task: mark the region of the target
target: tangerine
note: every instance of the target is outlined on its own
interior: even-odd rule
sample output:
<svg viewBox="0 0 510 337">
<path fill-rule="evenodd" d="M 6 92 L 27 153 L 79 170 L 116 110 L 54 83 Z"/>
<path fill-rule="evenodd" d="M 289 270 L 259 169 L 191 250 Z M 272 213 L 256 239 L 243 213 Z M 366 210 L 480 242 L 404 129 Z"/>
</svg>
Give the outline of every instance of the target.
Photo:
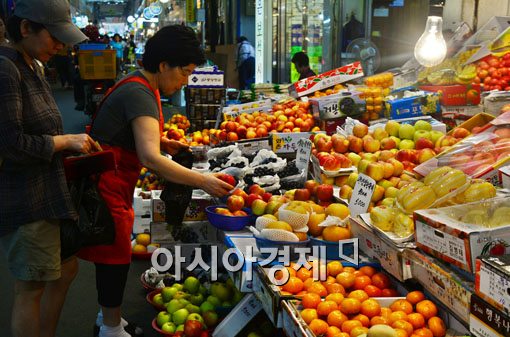
<svg viewBox="0 0 510 337">
<path fill-rule="evenodd" d="M 381 314 L 381 316 L 387 318 L 388 320 L 392 312 L 392 310 L 386 307 L 382 307 L 381 310 L 380 316 Z"/>
<path fill-rule="evenodd" d="M 417 312 L 423 315 L 423 317 L 427 320 L 437 315 L 437 308 L 435 304 L 432 301 L 428 300 L 423 300 L 416 304 L 416 312 Z"/>
<path fill-rule="evenodd" d="M 147 246 L 151 243 L 151 238 L 150 234 L 145 233 L 141 233 L 136 236 L 136 243 L 140 245 Z"/>
<path fill-rule="evenodd" d="M 308 287 L 307 291 L 310 293 L 315 293 L 319 295 L 320 297 L 324 297 L 328 295 L 328 293 L 326 287 L 320 283 L 321 282 L 316 281 Z"/>
<path fill-rule="evenodd" d="M 375 273 L 371 278 L 371 284 L 372 284 L 380 289 L 382 289 L 389 288 L 391 284 L 390 280 L 388 276 L 381 272 L 377 272 L 379 273 Z"/>
<path fill-rule="evenodd" d="M 436 316 L 435 317 L 431 317 L 428 321 L 428 327 L 432 333 L 434 337 L 442 337 L 446 335 L 446 328 L 445 324 L 442 319 Z"/>
<path fill-rule="evenodd" d="M 397 337 L 408 337 L 408 332 L 403 329 L 396 328 L 395 331 L 397 335 Z"/>
<path fill-rule="evenodd" d="M 315 293 L 306 293 L 308 294 L 303 295 L 301 302 L 302 306 L 305 308 L 311 308 L 316 309 L 318 305 L 321 301 L 321 296 Z"/>
<path fill-rule="evenodd" d="M 322 236 L 325 241 L 336 242 L 343 240 L 349 239 L 351 237 L 351 233 L 349 229 L 345 227 L 337 226 L 330 226 L 325 228 L 322 232 Z"/>
<path fill-rule="evenodd" d="M 358 270 L 357 269 L 354 273 L 353 271 L 354 276 L 358 277 L 361 276 L 366 276 L 362 271 Z"/>
<path fill-rule="evenodd" d="M 365 315 L 369 318 L 380 315 L 381 311 L 381 307 L 379 303 L 379 302 L 374 299 L 367 299 L 361 303 L 361 307 L 360 312 Z"/>
<path fill-rule="evenodd" d="M 384 297 L 398 297 L 399 294 L 398 293 L 395 289 L 387 288 L 381 290 L 381 296 Z"/>
<path fill-rule="evenodd" d="M 328 300 L 333 301 L 339 305 L 343 301 L 344 297 L 345 296 L 341 293 L 331 293 L 324 299 Z"/>
<path fill-rule="evenodd" d="M 337 337 L 341 332 L 342 334 L 341 330 L 338 327 L 334 326 L 329 326 L 327 330 L 326 337 Z"/>
<path fill-rule="evenodd" d="M 371 277 L 377 272 L 375 268 L 371 266 L 364 266 L 358 269 L 366 275 L 370 277 Z"/>
<path fill-rule="evenodd" d="M 346 267 L 345 268 L 344 266 L 343 271 L 351 273 L 353 273 L 357 270 L 353 267 L 349 266 Z"/>
<path fill-rule="evenodd" d="M 296 273 L 296 276 L 304 282 L 312 277 L 312 271 L 305 268 L 306 267 L 301 267 Z"/>
<path fill-rule="evenodd" d="M 305 280 L 304 279 L 303 285 L 304 283 L 304 288 L 307 290 L 311 284 L 315 283 L 314 282 L 313 278 L 309 278 Z"/>
<path fill-rule="evenodd" d="M 403 320 L 407 321 L 407 314 L 403 311 L 393 311 L 388 318 L 390 322 L 391 323 L 392 323 L 399 320 Z"/>
<path fill-rule="evenodd" d="M 342 272 L 344 268 L 343 267 L 340 261 L 332 261 L 327 264 L 327 271 L 328 275 L 335 277 L 341 272 Z"/>
<path fill-rule="evenodd" d="M 327 317 L 327 322 L 330 326 L 334 326 L 340 328 L 344 322 L 348 320 L 348 317 L 339 310 L 332 310 Z"/>
<path fill-rule="evenodd" d="M 412 313 L 408 315 L 407 320 L 410 324 L 411 323 L 414 329 L 418 329 L 424 327 L 425 327 L 425 320 L 422 314 L 418 313 Z"/>
<path fill-rule="evenodd" d="M 390 322 L 389 321 L 387 318 L 380 316 L 375 316 L 371 318 L 370 323 L 371 326 L 380 324 L 385 325 L 389 325 Z"/>
<path fill-rule="evenodd" d="M 328 300 L 327 300 L 318 304 L 317 309 L 317 314 L 321 316 L 327 316 L 333 311 L 338 309 L 338 306 L 336 302 Z"/>
<path fill-rule="evenodd" d="M 328 294 L 333 294 L 338 293 L 344 295 L 346 292 L 343 286 L 337 283 L 330 283 L 332 284 L 327 284 L 326 287 Z"/>
<path fill-rule="evenodd" d="M 353 287 L 357 290 L 361 290 L 365 288 L 367 286 L 373 283 L 370 277 L 365 275 L 363 275 L 355 278 L 355 281 Z"/>
<path fill-rule="evenodd" d="M 318 319 L 318 315 L 316 309 L 308 308 L 301 310 L 301 316 L 306 323 L 309 324 L 310 324 L 313 319 Z"/>
<path fill-rule="evenodd" d="M 331 284 L 336 283 L 336 281 L 335 277 L 329 276 L 327 276 L 326 280 L 320 283 L 322 283 L 325 287 L 327 284 Z"/>
<path fill-rule="evenodd" d="M 419 328 L 421 329 L 414 330 L 413 334 L 414 334 L 420 337 L 434 337 L 432 331 L 430 329 L 426 328 Z"/>
<path fill-rule="evenodd" d="M 356 278 L 353 274 L 345 270 L 345 269 L 349 267 L 345 267 L 343 272 L 339 273 L 336 277 L 337 282 L 342 285 L 345 289 L 349 288 L 353 286 Z"/>
<path fill-rule="evenodd" d="M 362 323 L 360 321 L 354 320 L 348 320 L 344 322 L 343 321 L 341 328 L 342 331 L 349 334 L 355 327 L 362 327 Z"/>
<path fill-rule="evenodd" d="M 363 326 L 364 327 L 354 327 L 350 332 L 350 337 L 356 337 L 360 335 L 365 334 L 365 336 L 368 332 L 368 328 Z"/>
<path fill-rule="evenodd" d="M 298 293 L 294 295 L 300 297 L 307 293 L 307 291 L 305 290 L 303 290 Z"/>
<path fill-rule="evenodd" d="M 370 318 L 363 314 L 359 314 L 351 318 L 354 320 L 357 320 L 361 322 L 364 327 L 369 327 L 370 325 Z"/>
<path fill-rule="evenodd" d="M 422 301 L 425 300 L 425 295 L 420 291 L 410 291 L 406 296 L 406 300 L 410 302 L 412 305 L 416 305 L 417 303 Z"/>
<path fill-rule="evenodd" d="M 327 333 L 328 327 L 329 327 L 327 323 L 324 321 L 320 319 L 314 319 L 310 322 L 309 327 L 315 335 L 319 335 Z"/>
<path fill-rule="evenodd" d="M 407 300 L 401 299 L 399 300 L 397 300 L 390 305 L 390 309 L 393 311 L 402 311 L 406 313 L 407 314 L 409 314 L 413 312 L 413 305 L 409 302 Z"/>
<path fill-rule="evenodd" d="M 361 302 L 357 299 L 353 298 L 346 298 L 341 302 L 340 306 L 340 310 L 345 314 L 358 314 L 360 310 L 361 306 Z"/>
<path fill-rule="evenodd" d="M 295 276 L 291 276 L 287 282 L 282 287 L 284 291 L 287 291 L 293 294 L 297 294 L 298 293 L 304 289 L 304 285 L 302 280 Z"/>
<path fill-rule="evenodd" d="M 408 322 L 404 320 L 398 320 L 394 322 L 390 325 L 395 329 L 401 329 L 405 331 L 406 331 L 407 334 L 410 335 L 412 334 L 414 330 L 412 325 Z"/>
<path fill-rule="evenodd" d="M 143 245 L 139 244 L 137 244 L 132 248 L 132 252 L 135 253 L 139 253 L 137 254 L 143 253 L 147 253 L 147 247 Z"/>
<path fill-rule="evenodd" d="M 350 292 L 348 296 L 346 297 L 351 298 L 355 298 L 362 302 L 368 299 L 369 299 L 369 297 L 367 293 L 363 290 L 355 290 L 351 292 Z"/>
<path fill-rule="evenodd" d="M 377 287 L 371 284 L 369 285 L 367 285 L 363 290 L 371 297 L 381 297 L 382 295 L 382 290 Z"/>
</svg>

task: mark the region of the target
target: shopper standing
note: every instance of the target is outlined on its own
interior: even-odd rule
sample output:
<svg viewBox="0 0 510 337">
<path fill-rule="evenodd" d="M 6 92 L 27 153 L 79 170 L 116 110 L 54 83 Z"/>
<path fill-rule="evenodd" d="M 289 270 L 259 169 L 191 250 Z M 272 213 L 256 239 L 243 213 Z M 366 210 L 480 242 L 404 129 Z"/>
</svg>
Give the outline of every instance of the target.
<svg viewBox="0 0 510 337">
<path fill-rule="evenodd" d="M 114 244 L 84 248 L 77 255 L 84 259 L 95 263 L 98 300 L 102 310 L 102 322 L 99 333 L 99 337 L 126 337 L 130 336 L 125 329 L 127 322 L 121 319 L 121 306 L 131 259 L 131 235 L 134 219 L 132 204 L 135 185 L 142 165 L 155 172 L 166 180 L 200 188 L 214 196 L 225 196 L 233 187 L 212 175 L 205 175 L 188 169 L 162 155 L 160 150 L 173 155 L 188 148 L 184 144 L 161 137 L 164 123 L 161 107 L 160 92 L 168 96 L 180 90 L 185 85 L 196 66 L 205 63 L 205 57 L 195 33 L 191 28 L 180 25 L 164 26 L 151 38 L 147 41 L 143 58 L 143 69 L 135 72 L 120 80 L 103 100 L 92 126 L 91 135 L 98 140 L 103 148 L 112 150 L 115 154 L 117 166 L 116 172 L 103 173 L 98 184 L 101 193 L 108 205 L 115 222 L 116 236 Z"/>
<path fill-rule="evenodd" d="M 236 64 L 238 72 L 239 82 L 239 87 L 241 90 L 245 89 L 249 89 L 251 84 L 255 83 L 255 52 L 254 48 L 247 39 L 246 37 L 240 36 L 237 40 L 238 45 L 237 52 L 237 59 Z"/>
<path fill-rule="evenodd" d="M 116 51 L 116 60 L 117 74 L 119 74 L 122 68 L 123 59 L 124 51 L 124 44 L 121 37 L 118 33 L 116 33 L 113 38 L 114 39 L 110 42 L 110 46 Z"/>
<path fill-rule="evenodd" d="M 297 71 L 300 75 L 299 80 L 310 77 L 316 75 L 310 67 L 309 63 L 309 59 L 306 53 L 302 52 L 297 52 L 292 58 L 291 62 L 294 63 L 295 67 Z"/>
<path fill-rule="evenodd" d="M 75 257 L 61 258 L 59 220 L 76 218 L 65 179 L 62 151 L 89 153 L 98 149 L 96 144 L 87 134 L 63 135 L 61 116 L 38 62 L 46 62 L 67 44 L 75 44 L 87 38 L 71 21 L 69 3 L 65 0 L 17 0 L 13 17 L 8 18 L 7 27 L 10 44 L 0 48 L 0 248 L 6 256 L 9 268 L 15 279 L 14 303 L 12 307 L 12 336 L 17 337 L 39 336 L 44 337 L 54 336 L 59 316 L 69 286 L 76 274 L 78 266 Z"/>
</svg>

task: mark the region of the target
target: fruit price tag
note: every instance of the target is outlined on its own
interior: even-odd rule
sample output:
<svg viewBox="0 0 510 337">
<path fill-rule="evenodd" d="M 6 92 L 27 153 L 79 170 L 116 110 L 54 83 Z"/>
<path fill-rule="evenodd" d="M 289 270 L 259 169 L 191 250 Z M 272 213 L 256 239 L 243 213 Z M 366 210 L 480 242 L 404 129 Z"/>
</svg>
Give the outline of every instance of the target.
<svg viewBox="0 0 510 337">
<path fill-rule="evenodd" d="M 239 116 L 241 112 L 233 110 L 231 110 L 223 113 L 224 121 L 235 121 L 235 119 Z"/>
<path fill-rule="evenodd" d="M 302 170 L 308 168 L 308 164 L 309 164 L 312 146 L 312 142 L 308 139 L 304 138 L 300 138 L 302 139 L 299 139 L 297 145 L 296 166 L 297 168 Z"/>
<path fill-rule="evenodd" d="M 368 176 L 363 174 L 359 174 L 358 178 L 355 185 L 349 204 L 349 209 L 352 216 L 356 216 L 363 213 L 367 212 L 376 184 L 375 180 Z"/>
</svg>

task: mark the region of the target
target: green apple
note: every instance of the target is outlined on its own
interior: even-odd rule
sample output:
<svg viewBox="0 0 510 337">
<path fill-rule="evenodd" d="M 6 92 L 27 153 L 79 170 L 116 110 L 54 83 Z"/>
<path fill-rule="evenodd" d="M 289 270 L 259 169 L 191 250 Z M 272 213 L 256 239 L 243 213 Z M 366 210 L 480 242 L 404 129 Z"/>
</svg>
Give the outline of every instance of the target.
<svg viewBox="0 0 510 337">
<path fill-rule="evenodd" d="M 401 139 L 395 136 L 390 136 L 389 138 L 394 140 L 397 148 L 398 148 L 398 147 L 400 143 Z"/>
<path fill-rule="evenodd" d="M 186 320 L 189 315 L 189 311 L 187 309 L 183 308 L 176 311 L 172 314 L 172 320 L 176 325 L 180 325 L 185 323 Z"/>
<path fill-rule="evenodd" d="M 160 312 L 159 312 L 156 318 L 156 322 L 158 326 L 159 327 L 161 328 L 164 324 L 171 321 L 171 316 L 168 312 L 162 311 Z"/>
<path fill-rule="evenodd" d="M 181 299 L 181 298 L 185 299 L 189 297 L 189 294 L 183 291 L 178 291 L 174 294 L 173 299 Z"/>
<path fill-rule="evenodd" d="M 176 311 L 185 307 L 187 305 L 182 303 L 177 299 L 172 299 L 167 305 L 166 307 L 169 314 L 173 314 Z"/>
<path fill-rule="evenodd" d="M 195 294 L 199 291 L 200 283 L 200 282 L 196 277 L 190 276 L 186 278 L 184 282 L 184 290 L 191 294 Z"/>
<path fill-rule="evenodd" d="M 179 302 L 183 305 L 185 306 L 191 303 L 189 302 L 191 301 L 186 300 L 188 299 L 181 298 L 180 300 L 179 298 Z"/>
<path fill-rule="evenodd" d="M 432 142 L 435 144 L 439 138 L 441 138 L 444 134 L 442 132 L 434 130 L 430 131 L 430 134 Z"/>
<path fill-rule="evenodd" d="M 184 287 L 182 284 L 178 283 L 175 283 L 171 286 L 177 289 L 178 291 L 182 291 Z"/>
<path fill-rule="evenodd" d="M 413 149 L 415 148 L 415 144 L 414 141 L 408 139 L 404 139 L 400 142 L 399 147 L 399 149 Z"/>
<path fill-rule="evenodd" d="M 164 306 L 165 304 L 164 302 L 161 294 L 156 294 L 153 298 L 153 303 L 156 305 L 160 306 Z"/>
<path fill-rule="evenodd" d="M 200 285 L 199 289 L 199 293 L 203 295 L 204 297 L 204 298 L 208 295 L 208 291 L 207 288 L 202 285 Z"/>
<path fill-rule="evenodd" d="M 207 302 L 208 302 L 214 306 L 218 306 L 221 305 L 221 301 L 216 297 L 211 295 L 207 297 Z"/>
<path fill-rule="evenodd" d="M 213 327 L 217 324 L 219 319 L 218 314 L 214 311 L 207 311 L 202 314 L 204 321 L 205 325 L 209 328 Z"/>
<path fill-rule="evenodd" d="M 173 287 L 165 287 L 161 290 L 161 294 L 164 302 L 166 303 L 173 299 L 175 295 L 178 291 L 178 289 Z"/>
<path fill-rule="evenodd" d="M 413 140 L 414 138 L 414 142 L 421 138 L 425 138 L 430 140 L 431 138 L 430 132 L 429 131 L 421 130 L 417 130 L 414 135 Z"/>
<path fill-rule="evenodd" d="M 184 324 L 179 324 L 181 325 L 178 325 L 175 331 L 175 332 L 184 331 Z"/>
<path fill-rule="evenodd" d="M 194 305 L 190 303 L 191 304 L 186 305 L 185 309 L 186 308 L 190 313 L 200 313 L 201 311 L 200 307 L 196 305 Z"/>
<path fill-rule="evenodd" d="M 195 295 L 191 295 L 189 299 L 191 303 L 195 305 L 200 305 L 203 301 L 204 303 L 204 296 L 200 293 L 199 293 Z"/>
<path fill-rule="evenodd" d="M 396 138 L 399 134 L 399 130 L 401 126 L 398 122 L 390 120 L 390 121 L 387 122 L 385 126 L 385 131 L 391 136 L 395 136 Z"/>
<path fill-rule="evenodd" d="M 408 124 L 402 124 L 399 130 L 399 138 L 401 139 L 405 139 L 412 140 L 415 132 L 415 128 L 412 125 Z"/>
<path fill-rule="evenodd" d="M 201 313 L 202 312 L 211 311 L 215 311 L 214 310 L 216 306 L 211 303 L 208 301 L 204 301 L 200 306 Z M 221 302 L 217 305 L 218 306 L 222 305 L 221 304 Z"/>
<path fill-rule="evenodd" d="M 204 320 L 202 316 L 200 314 L 196 313 L 192 313 L 190 314 L 189 314 L 186 320 L 195 320 L 201 322 L 203 324 L 204 324 Z"/>
<path fill-rule="evenodd" d="M 162 331 L 169 333 L 175 333 L 176 329 L 176 325 L 172 322 L 165 322 L 161 328 Z"/>
<path fill-rule="evenodd" d="M 414 125 L 414 127 L 416 130 L 420 130 L 431 131 L 432 129 L 432 127 L 430 123 L 426 121 L 422 120 L 418 120 Z"/>
<path fill-rule="evenodd" d="M 233 303 L 230 301 L 224 301 L 223 303 L 222 301 L 222 306 L 225 307 L 229 307 L 233 306 Z"/>
<path fill-rule="evenodd" d="M 214 282 L 211 286 L 211 294 L 215 296 L 221 301 L 225 301 L 230 300 L 233 294 L 232 288 L 227 286 L 228 285 L 218 282 Z"/>
</svg>

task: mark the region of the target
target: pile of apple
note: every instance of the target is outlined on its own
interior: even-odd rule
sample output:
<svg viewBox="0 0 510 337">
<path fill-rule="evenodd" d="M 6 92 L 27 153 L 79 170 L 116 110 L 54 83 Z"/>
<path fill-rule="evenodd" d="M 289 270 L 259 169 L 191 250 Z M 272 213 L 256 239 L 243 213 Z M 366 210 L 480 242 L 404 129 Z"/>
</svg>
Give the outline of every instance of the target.
<svg viewBox="0 0 510 337">
<path fill-rule="evenodd" d="M 271 113 L 256 111 L 252 113 L 243 112 L 232 121 L 223 121 L 220 125 L 220 129 L 215 131 L 214 136 L 220 141 L 236 141 L 242 139 L 249 139 L 265 137 L 272 132 L 301 132 L 314 131 L 320 129 L 314 126 L 315 124 L 313 116 L 310 111 L 310 103 L 301 101 L 291 101 L 284 104 L 277 104 L 273 105 Z"/>
<path fill-rule="evenodd" d="M 153 297 L 153 303 L 159 306 L 166 306 L 166 311 L 160 311 L 156 317 L 157 326 L 163 331 L 169 334 L 183 332 L 186 337 L 203 337 L 203 332 L 216 326 L 219 320 L 219 316 L 215 309 L 218 307 L 231 307 L 239 302 L 242 298 L 243 294 L 237 290 L 229 278 L 225 283 L 217 282 L 212 283 L 208 291 L 195 276 L 190 276 L 185 279 L 183 283 L 175 283 L 171 286 L 161 289 L 161 293 L 157 294 Z"/>
<path fill-rule="evenodd" d="M 163 179 L 159 178 L 156 174 L 149 171 L 146 167 L 142 167 L 139 177 L 136 183 L 136 188 L 140 188 L 144 191 L 158 190 L 162 190 L 164 182 Z"/>
</svg>

